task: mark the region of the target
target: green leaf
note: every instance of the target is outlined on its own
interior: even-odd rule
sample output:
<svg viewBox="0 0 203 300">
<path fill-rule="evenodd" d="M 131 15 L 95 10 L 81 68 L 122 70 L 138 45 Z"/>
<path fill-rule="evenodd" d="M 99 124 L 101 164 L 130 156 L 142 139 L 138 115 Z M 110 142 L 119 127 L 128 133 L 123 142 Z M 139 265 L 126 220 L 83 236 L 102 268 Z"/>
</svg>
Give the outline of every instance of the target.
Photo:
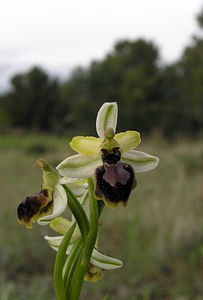
<svg viewBox="0 0 203 300">
<path fill-rule="evenodd" d="M 159 158 L 143 152 L 134 150 L 132 150 L 130 151 L 122 154 L 122 159 L 121 157 L 122 162 L 127 163 L 132 166 L 133 170 L 134 168 L 135 173 L 148 171 L 153 169 L 156 168 L 159 162 Z"/>
<path fill-rule="evenodd" d="M 82 206 L 78 200 L 67 186 L 64 186 L 65 189 L 68 195 L 68 204 L 71 211 L 75 218 L 80 230 L 83 240 L 85 240 L 89 232 L 89 222 L 86 214 Z"/>
<path fill-rule="evenodd" d="M 116 102 L 107 102 L 105 103 L 104 103 L 98 112 L 96 122 L 96 129 L 99 137 L 103 140 L 105 136 L 104 133 L 108 128 L 113 128 L 114 132 L 116 132 L 117 121 L 118 113 L 118 107 Z"/>
<path fill-rule="evenodd" d="M 73 233 L 76 226 L 76 224 L 75 222 L 64 237 L 61 243 L 57 253 L 55 262 L 54 271 L 54 283 L 56 296 L 57 300 L 66 300 L 66 295 L 65 290 L 64 283 L 62 279 L 62 274 L 66 256 L 66 251 L 70 241 Z"/>
</svg>

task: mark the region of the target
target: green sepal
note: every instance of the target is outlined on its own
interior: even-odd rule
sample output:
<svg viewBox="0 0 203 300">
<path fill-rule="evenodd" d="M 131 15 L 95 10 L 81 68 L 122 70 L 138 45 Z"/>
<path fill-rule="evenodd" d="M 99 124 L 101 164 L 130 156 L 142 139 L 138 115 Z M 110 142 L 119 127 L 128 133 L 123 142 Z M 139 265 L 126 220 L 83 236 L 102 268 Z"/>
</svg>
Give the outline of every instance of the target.
<svg viewBox="0 0 203 300">
<path fill-rule="evenodd" d="M 105 102 L 99 110 L 97 115 L 96 122 L 96 129 L 99 137 L 103 140 L 105 137 L 105 133 L 108 128 L 113 128 L 114 132 L 116 132 L 117 121 L 118 113 L 118 107 L 116 102 Z"/>
<path fill-rule="evenodd" d="M 91 177 L 94 173 L 95 169 L 100 165 L 102 164 L 100 157 L 92 157 L 79 154 L 67 158 L 58 165 L 57 168 L 58 172 L 63 176 L 71 177 L 76 178 L 86 178 Z"/>
<path fill-rule="evenodd" d="M 123 262 L 120 260 L 103 254 L 95 248 L 94 249 L 92 254 L 91 263 L 94 265 L 102 269 L 107 270 L 111 270 L 115 269 L 120 268 L 123 266 Z"/>
<path fill-rule="evenodd" d="M 159 163 L 159 158 L 155 156 L 139 151 L 133 150 L 130 151 L 122 154 L 122 159 L 121 157 L 122 162 L 124 162 L 130 165 L 133 169 L 135 173 L 143 172 L 151 170 L 155 168 L 156 168 Z"/>
<path fill-rule="evenodd" d="M 60 177 L 60 176 L 56 170 L 56 169 L 51 166 L 46 160 L 42 159 L 39 159 L 35 162 L 34 166 L 42 169 L 43 171 L 43 186 L 54 187 L 57 183 Z"/>
</svg>

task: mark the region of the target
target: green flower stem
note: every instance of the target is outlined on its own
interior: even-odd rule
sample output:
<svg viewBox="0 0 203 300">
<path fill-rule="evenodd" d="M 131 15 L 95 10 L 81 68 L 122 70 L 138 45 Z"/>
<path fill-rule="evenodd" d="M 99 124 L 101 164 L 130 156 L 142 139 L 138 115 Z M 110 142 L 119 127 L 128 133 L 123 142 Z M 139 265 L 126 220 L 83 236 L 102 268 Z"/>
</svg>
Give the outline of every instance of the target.
<svg viewBox="0 0 203 300">
<path fill-rule="evenodd" d="M 98 203 L 96 199 L 94 197 L 94 185 L 92 179 L 88 180 L 89 187 L 90 213 L 90 221 L 89 232 L 85 241 L 84 240 L 84 245 L 81 254 L 80 258 L 76 267 L 74 273 L 71 284 L 70 292 L 70 296 L 69 300 L 78 300 L 80 295 L 81 290 L 85 274 L 87 272 L 90 260 L 94 246 L 96 242 L 98 231 Z"/>
<path fill-rule="evenodd" d="M 64 237 L 58 250 L 56 257 L 54 269 L 54 279 L 55 291 L 57 300 L 66 300 L 66 297 L 64 285 L 62 278 L 62 273 L 65 261 L 66 253 L 67 248 L 72 236 L 76 226 L 76 223 L 74 223 L 70 228 Z"/>
<path fill-rule="evenodd" d="M 80 230 L 83 240 L 85 241 L 89 231 L 89 222 L 86 214 L 82 206 L 78 200 L 69 188 L 65 185 L 64 184 L 64 189 L 65 189 L 68 196 L 68 203 L 69 207 L 73 214 L 76 220 Z"/>
</svg>

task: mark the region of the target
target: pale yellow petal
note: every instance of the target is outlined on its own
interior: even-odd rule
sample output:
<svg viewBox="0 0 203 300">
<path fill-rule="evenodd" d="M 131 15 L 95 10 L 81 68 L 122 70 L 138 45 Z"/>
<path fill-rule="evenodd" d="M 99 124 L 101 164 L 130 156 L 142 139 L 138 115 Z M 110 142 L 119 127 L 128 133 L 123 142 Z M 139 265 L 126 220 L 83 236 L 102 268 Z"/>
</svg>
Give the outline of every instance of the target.
<svg viewBox="0 0 203 300">
<path fill-rule="evenodd" d="M 102 142 L 100 138 L 84 136 L 75 136 L 70 143 L 71 148 L 80 154 L 82 154 L 88 156 L 98 156 L 99 154 L 101 142 Z"/>
<path fill-rule="evenodd" d="M 121 148 L 123 152 L 127 152 L 135 148 L 139 145 L 141 141 L 140 137 L 140 133 L 136 131 L 125 131 L 127 132 L 122 132 L 115 135 L 115 140 L 119 143 L 120 147 Z"/>
</svg>

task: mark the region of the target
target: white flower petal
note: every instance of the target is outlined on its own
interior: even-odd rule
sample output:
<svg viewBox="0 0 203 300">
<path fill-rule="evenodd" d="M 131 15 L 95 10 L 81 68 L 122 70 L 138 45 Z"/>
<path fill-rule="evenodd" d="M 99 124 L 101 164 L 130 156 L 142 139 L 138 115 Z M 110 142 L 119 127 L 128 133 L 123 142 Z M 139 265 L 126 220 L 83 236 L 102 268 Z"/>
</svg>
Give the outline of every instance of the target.
<svg viewBox="0 0 203 300">
<path fill-rule="evenodd" d="M 61 185 L 56 185 L 53 194 L 53 202 L 54 200 L 53 207 L 53 211 L 51 215 L 48 215 L 38 219 L 38 224 L 42 225 L 46 225 L 48 224 L 55 218 L 62 214 L 65 210 L 67 206 L 67 197 L 66 193 L 64 189 Z"/>
<path fill-rule="evenodd" d="M 77 178 L 86 178 L 90 177 L 94 174 L 95 170 L 98 166 L 103 164 L 102 163 L 100 157 L 90 157 L 79 154 L 67 158 L 58 165 L 57 168 L 58 172 L 63 176 L 65 176 Z"/>
<path fill-rule="evenodd" d="M 134 168 L 135 173 L 148 171 L 153 169 L 156 168 L 159 162 L 159 158 L 143 152 L 134 150 L 132 150 L 128 152 L 122 154 L 122 159 L 121 157 L 122 162 L 127 163 L 132 166 L 133 170 Z"/>
<path fill-rule="evenodd" d="M 112 128 L 114 129 L 114 132 L 116 132 L 117 121 L 118 113 L 118 107 L 116 102 L 107 102 L 105 103 L 104 103 L 98 112 L 96 122 L 96 129 L 97 133 L 100 138 L 104 139 L 104 133 L 106 129 L 111 127 Z"/>
<path fill-rule="evenodd" d="M 91 260 L 90 260 L 92 264 L 100 268 L 105 270 L 109 270 L 116 269 L 122 267 L 123 264 L 121 260 L 111 257 L 105 255 L 100 252 L 95 248 L 94 249 L 92 255 Z"/>
</svg>

